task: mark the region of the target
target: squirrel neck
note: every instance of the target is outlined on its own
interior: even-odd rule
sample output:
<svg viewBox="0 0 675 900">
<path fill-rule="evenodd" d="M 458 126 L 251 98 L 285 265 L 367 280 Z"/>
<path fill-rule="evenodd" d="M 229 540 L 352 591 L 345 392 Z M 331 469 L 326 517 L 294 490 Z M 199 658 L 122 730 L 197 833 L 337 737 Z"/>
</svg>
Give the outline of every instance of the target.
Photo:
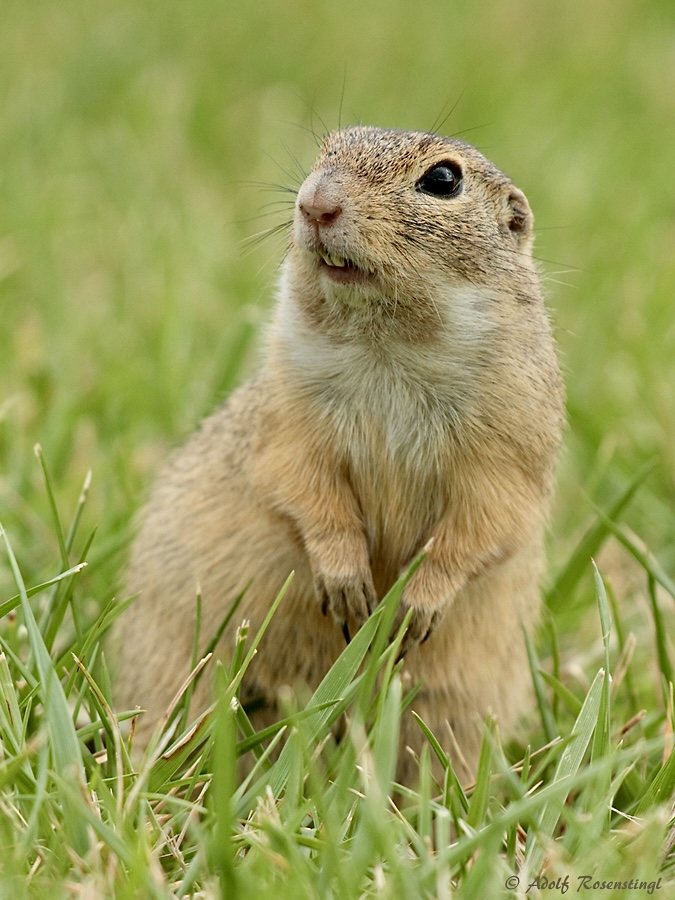
<svg viewBox="0 0 675 900">
<path fill-rule="evenodd" d="M 295 281 L 287 263 L 282 275 L 277 307 L 269 335 L 267 370 L 274 378 L 310 394 L 344 393 L 345 399 L 350 402 L 385 385 L 418 395 L 435 396 L 458 405 L 480 387 L 482 381 L 504 357 L 502 350 L 504 342 L 512 343 L 513 315 L 502 315 L 504 300 L 512 307 L 518 304 L 486 287 L 431 285 L 423 298 L 400 297 L 395 317 L 387 309 L 388 298 L 378 309 L 376 296 L 368 296 L 360 307 L 338 295 L 323 297 L 324 318 L 318 318 L 315 297 L 308 304 L 307 291 Z M 414 328 L 407 331 L 401 324 L 407 320 L 406 310 L 421 304 L 434 310 L 434 328 L 426 333 L 423 340 Z"/>
</svg>

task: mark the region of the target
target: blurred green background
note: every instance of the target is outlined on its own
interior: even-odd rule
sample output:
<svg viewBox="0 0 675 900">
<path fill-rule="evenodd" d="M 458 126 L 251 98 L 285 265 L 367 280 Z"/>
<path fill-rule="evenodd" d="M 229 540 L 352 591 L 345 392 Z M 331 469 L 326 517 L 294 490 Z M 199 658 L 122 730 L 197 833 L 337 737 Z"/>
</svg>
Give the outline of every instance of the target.
<svg viewBox="0 0 675 900">
<path fill-rule="evenodd" d="M 566 373 L 571 419 L 551 540 L 553 564 L 564 556 L 592 511 L 587 497 L 603 502 L 652 456 L 659 462 L 630 512 L 630 522 L 672 572 L 675 556 L 673 514 L 675 470 L 675 6 L 671 0 L 416 2 L 242 2 L 130 0 L 3 0 L 0 24 L 0 513 L 29 579 L 52 574 L 58 553 L 33 445 L 41 442 L 62 503 L 72 509 L 87 468 L 95 473 L 86 516 L 98 529 L 92 590 L 102 600 L 116 589 L 129 523 L 162 459 L 255 363 L 257 334 L 271 304 L 285 237 L 248 240 L 289 216 L 288 198 L 273 185 L 297 185 L 316 153 L 314 135 L 343 122 L 427 129 L 448 115 L 441 129 L 473 141 L 527 193 L 536 215 L 537 244 Z M 0 589 L 11 581 L 0 561 Z"/>
</svg>

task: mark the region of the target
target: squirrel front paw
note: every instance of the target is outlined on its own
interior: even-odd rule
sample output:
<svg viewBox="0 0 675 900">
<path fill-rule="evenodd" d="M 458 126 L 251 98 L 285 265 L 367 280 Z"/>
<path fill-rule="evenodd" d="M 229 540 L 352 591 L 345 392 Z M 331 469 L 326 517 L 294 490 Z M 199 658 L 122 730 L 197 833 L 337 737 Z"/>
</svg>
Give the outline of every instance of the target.
<svg viewBox="0 0 675 900">
<path fill-rule="evenodd" d="M 408 611 L 412 608 L 412 614 L 399 651 L 399 659 L 415 647 L 425 642 L 430 636 L 440 620 L 442 612 L 441 608 L 420 608 L 408 603 L 404 595 L 398 607 L 391 633 L 393 638 L 398 631 Z"/>
<path fill-rule="evenodd" d="M 330 613 L 343 632 L 346 642 L 350 642 L 349 622 L 354 622 L 357 628 L 361 626 L 376 607 L 378 600 L 370 573 L 366 576 L 358 573 L 351 575 L 329 575 L 320 573 L 315 576 L 315 591 L 324 615 Z"/>
<path fill-rule="evenodd" d="M 405 587 L 397 610 L 392 629 L 392 637 L 397 633 L 408 611 L 412 610 L 411 617 L 399 653 L 399 659 L 415 647 L 425 642 L 439 624 L 445 610 L 454 597 L 460 585 L 459 579 L 451 575 L 446 567 L 438 563 L 433 558 L 426 558 Z"/>
</svg>

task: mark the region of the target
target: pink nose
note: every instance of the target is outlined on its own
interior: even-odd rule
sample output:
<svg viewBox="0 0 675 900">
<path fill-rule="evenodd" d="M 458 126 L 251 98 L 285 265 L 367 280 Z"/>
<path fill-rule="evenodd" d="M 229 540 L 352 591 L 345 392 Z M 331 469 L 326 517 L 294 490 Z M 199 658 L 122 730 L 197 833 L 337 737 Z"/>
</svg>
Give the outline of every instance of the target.
<svg viewBox="0 0 675 900">
<path fill-rule="evenodd" d="M 321 225 L 327 224 L 336 219 L 342 210 L 339 204 L 335 203 L 321 203 L 314 202 L 312 203 L 300 203 L 300 208 L 303 215 L 310 223 L 315 223 Z"/>
<path fill-rule="evenodd" d="M 298 196 L 298 206 L 303 216 L 310 224 L 321 225 L 329 224 L 337 218 L 343 210 L 333 186 L 319 179 L 319 182 L 306 182 L 301 189 Z"/>
</svg>

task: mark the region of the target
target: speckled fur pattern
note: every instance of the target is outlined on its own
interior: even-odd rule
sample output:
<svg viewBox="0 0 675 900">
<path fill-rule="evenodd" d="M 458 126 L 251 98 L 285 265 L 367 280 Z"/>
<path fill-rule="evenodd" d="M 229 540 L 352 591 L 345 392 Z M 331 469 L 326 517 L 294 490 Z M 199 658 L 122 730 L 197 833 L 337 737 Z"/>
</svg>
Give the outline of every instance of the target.
<svg viewBox="0 0 675 900">
<path fill-rule="evenodd" d="M 265 698 L 268 719 L 281 687 L 301 683 L 315 687 L 344 646 L 344 626 L 353 634 L 391 584 L 432 537 L 429 554 L 407 586 L 399 612 L 412 608 L 404 670 L 411 683 L 423 681 L 414 706 L 470 779 L 480 745 L 482 716 L 494 712 L 503 731 L 512 731 L 528 703 L 529 677 L 522 632 L 537 622 L 544 533 L 564 419 L 563 389 L 549 322 L 532 253 L 532 216 L 526 197 L 478 151 L 466 143 L 431 134 L 358 127 L 330 134 L 299 194 L 264 363 L 256 378 L 240 387 L 169 462 L 151 496 L 131 558 L 128 590 L 140 596 L 118 622 L 118 706 L 147 708 L 138 725 L 144 741 L 190 669 L 197 591 L 202 597 L 202 635 L 208 640 L 236 596 L 250 583 L 239 612 L 219 645 L 228 653 L 236 626 L 246 617 L 256 631 L 291 569 L 296 573 L 251 666 L 244 693 Z M 451 164 L 462 176 L 456 196 L 437 196 L 420 189 L 420 178 L 438 164 Z M 408 714 L 402 725 L 402 745 L 419 752 L 423 736 Z M 410 755 L 402 751 L 398 775 L 406 782 L 414 778 Z M 195 695 L 196 708 L 207 705 L 210 687 L 205 679 Z"/>
</svg>

